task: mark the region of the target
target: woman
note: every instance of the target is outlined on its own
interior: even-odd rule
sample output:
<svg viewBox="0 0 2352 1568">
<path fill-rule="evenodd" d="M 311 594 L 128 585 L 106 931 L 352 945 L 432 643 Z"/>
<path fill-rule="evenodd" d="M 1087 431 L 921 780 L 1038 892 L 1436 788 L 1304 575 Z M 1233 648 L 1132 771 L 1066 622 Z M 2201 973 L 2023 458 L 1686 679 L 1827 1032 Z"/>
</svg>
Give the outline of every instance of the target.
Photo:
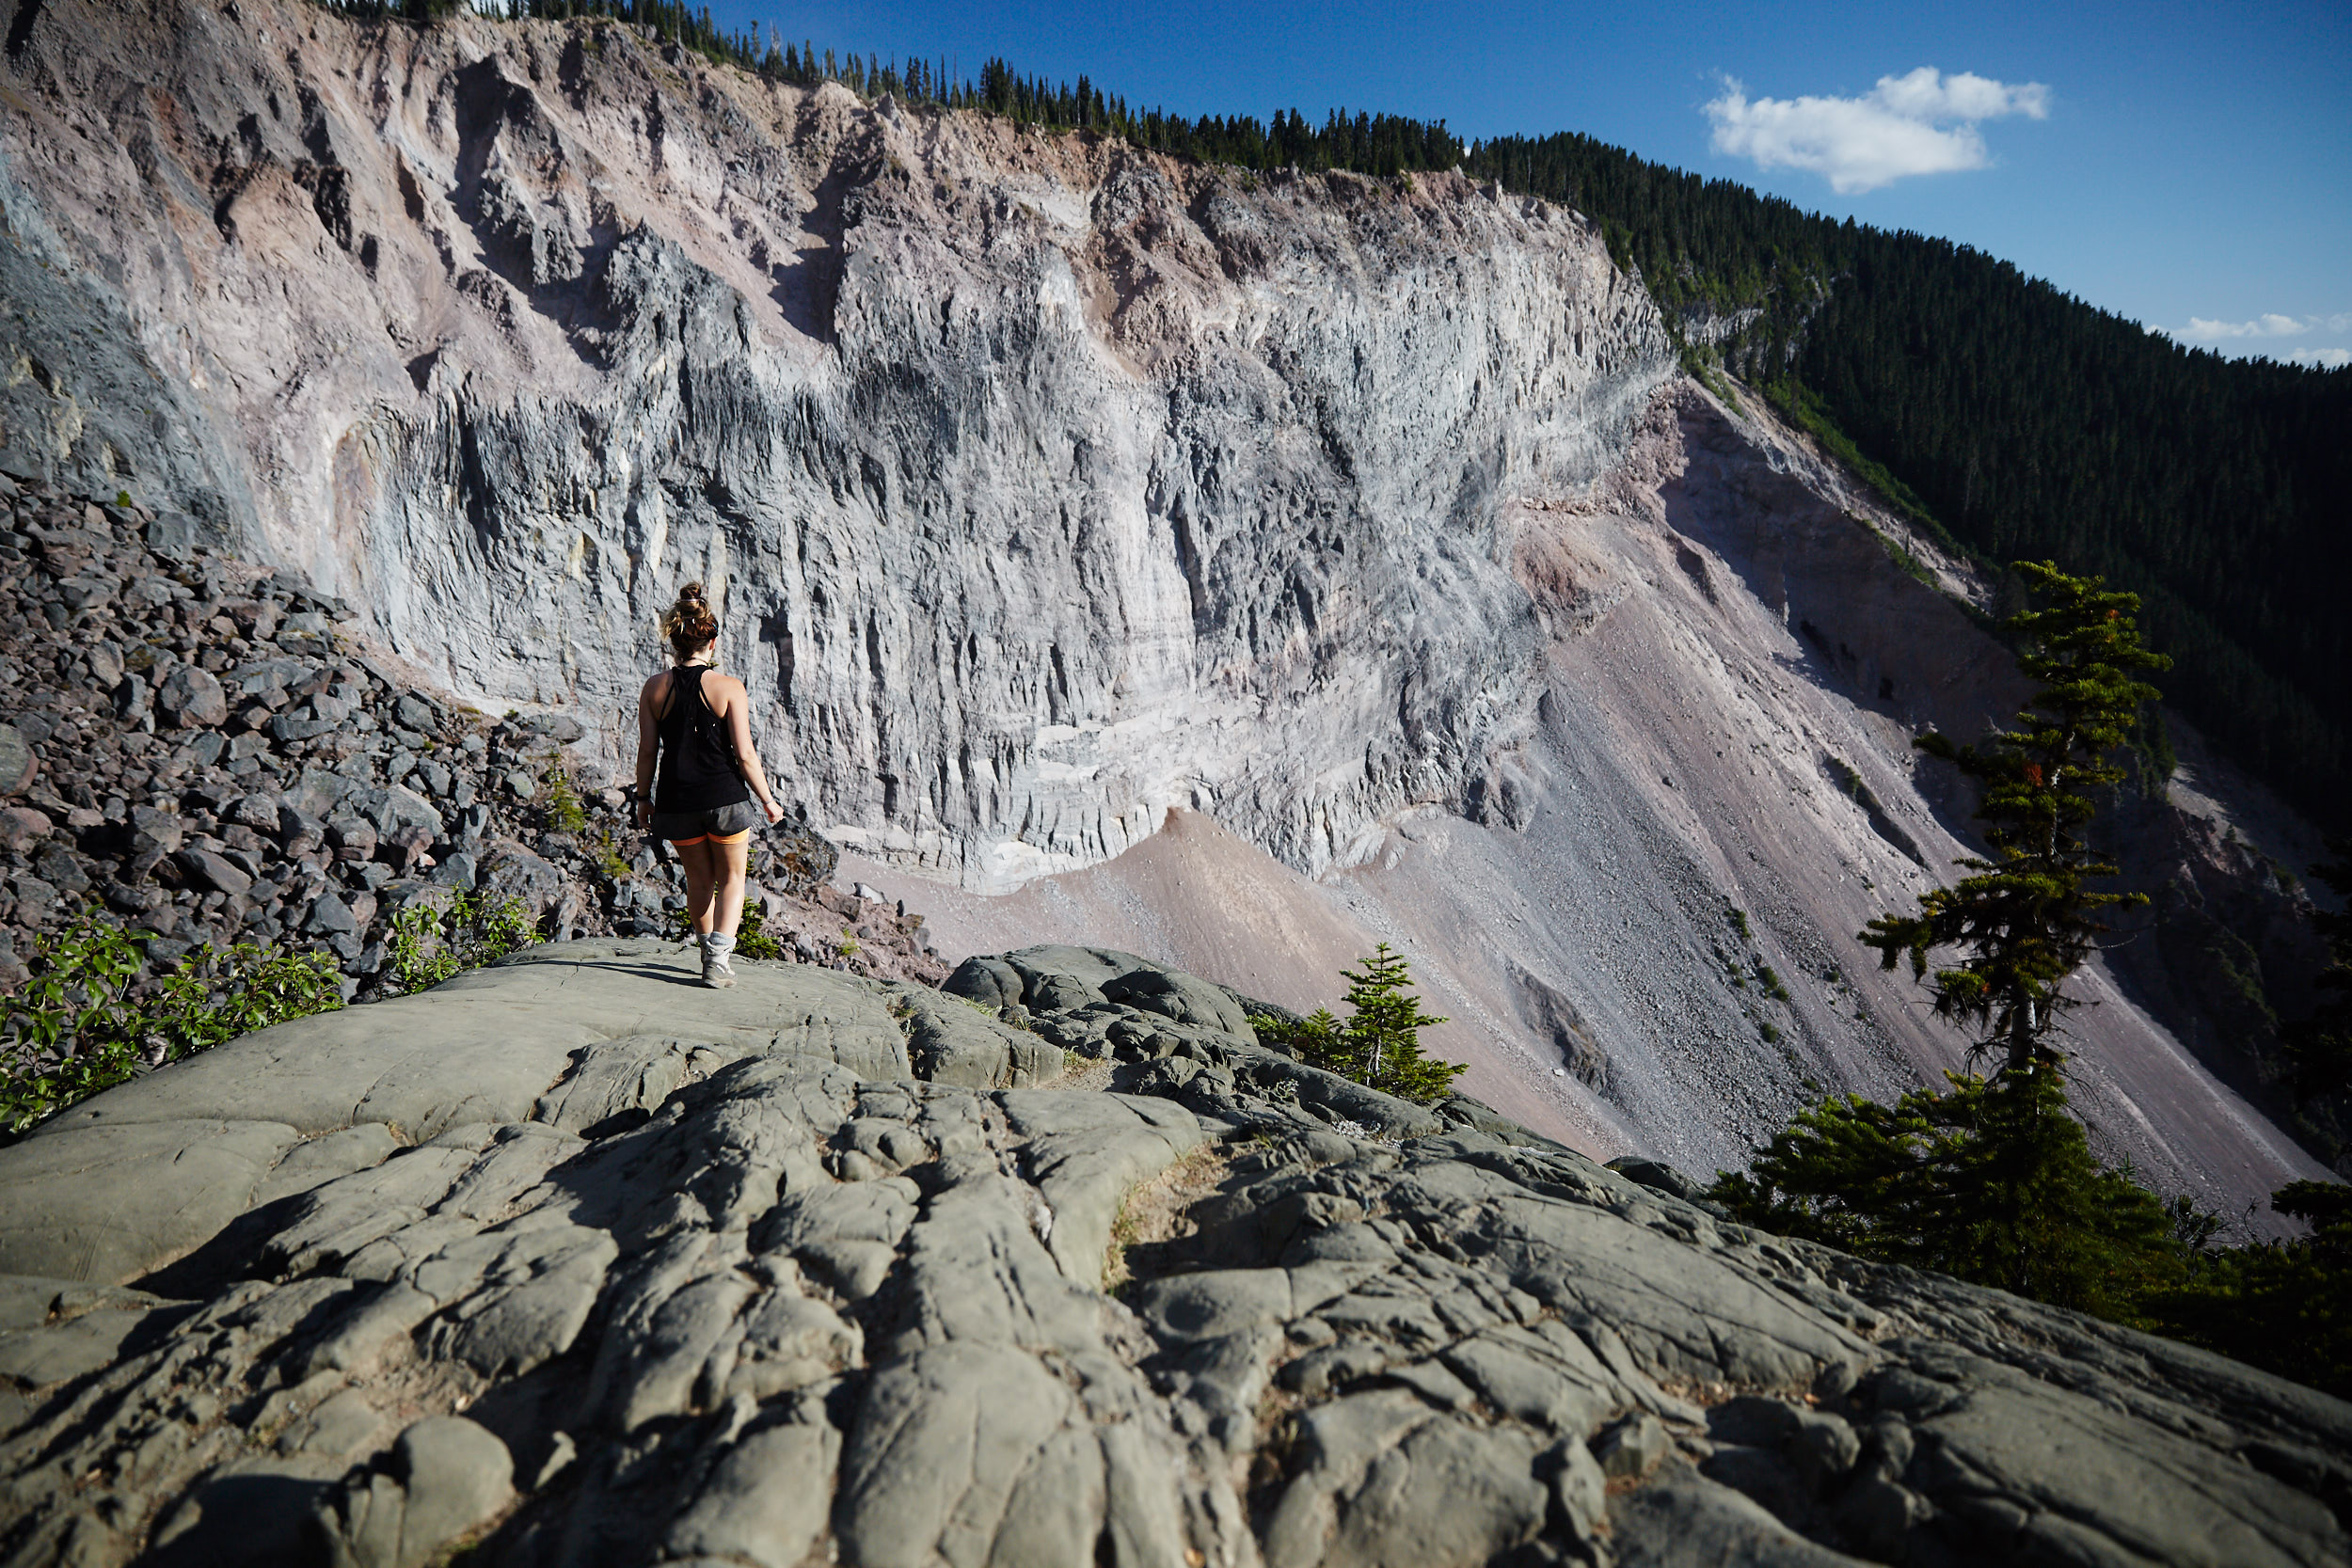
<svg viewBox="0 0 2352 1568">
<path fill-rule="evenodd" d="M 720 990 L 735 984 L 729 959 L 744 900 L 749 841 L 761 811 L 771 825 L 784 815 L 771 790 L 751 741 L 745 685 L 711 669 L 718 626 L 699 582 L 684 585 L 661 625 L 675 655 L 675 667 L 651 677 L 641 691 L 636 787 L 641 825 L 672 844 L 687 872 L 688 906 L 702 955 L 703 984 Z"/>
</svg>

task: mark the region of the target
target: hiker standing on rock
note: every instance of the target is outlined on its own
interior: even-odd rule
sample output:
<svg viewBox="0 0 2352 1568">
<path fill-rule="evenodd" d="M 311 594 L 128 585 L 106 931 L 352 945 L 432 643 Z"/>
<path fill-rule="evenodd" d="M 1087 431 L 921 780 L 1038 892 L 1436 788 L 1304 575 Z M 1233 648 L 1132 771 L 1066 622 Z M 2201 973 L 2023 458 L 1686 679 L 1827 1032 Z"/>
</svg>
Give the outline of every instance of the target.
<svg viewBox="0 0 2352 1568">
<path fill-rule="evenodd" d="M 702 954 L 704 985 L 723 989 L 735 983 L 729 960 L 745 896 L 749 840 L 763 810 L 770 825 L 783 817 L 752 745 L 745 685 L 711 668 L 719 626 L 699 582 L 685 584 L 661 622 L 674 653 L 675 667 L 650 677 L 641 691 L 636 791 L 641 825 L 672 844 L 686 870 L 688 908 Z"/>
</svg>

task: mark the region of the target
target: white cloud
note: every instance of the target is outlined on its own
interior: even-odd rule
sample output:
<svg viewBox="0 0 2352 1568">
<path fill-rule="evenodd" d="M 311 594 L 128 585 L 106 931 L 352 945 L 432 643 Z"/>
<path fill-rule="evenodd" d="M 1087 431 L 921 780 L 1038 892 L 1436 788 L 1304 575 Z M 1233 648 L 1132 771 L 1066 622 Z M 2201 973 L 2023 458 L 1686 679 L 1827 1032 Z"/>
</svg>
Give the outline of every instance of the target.
<svg viewBox="0 0 2352 1568">
<path fill-rule="evenodd" d="M 1752 159 L 1759 168 L 1794 167 L 1824 174 L 1839 195 L 1870 191 L 1907 176 L 1978 168 L 1988 165 L 1989 153 L 1977 127 L 1980 121 L 2014 115 L 2046 119 L 2051 93 L 2043 83 L 2010 85 L 1963 71 L 1947 77 L 1932 67 L 1920 67 L 1901 76 L 1886 75 L 1863 98 L 1748 99 L 1740 81 L 1724 77 L 1723 93 L 1706 105 L 1715 151 Z"/>
<path fill-rule="evenodd" d="M 2295 317 L 2278 313 L 2267 313 L 2249 321 L 2232 322 L 2192 317 L 2185 327 L 2157 329 L 2182 341 L 2211 343 L 2233 339 L 2296 337 L 2313 333 L 2352 331 L 2352 312 L 2328 316 Z"/>
<path fill-rule="evenodd" d="M 2352 364 L 2352 348 L 2328 344 L 2309 344 L 2287 348 L 2267 341 L 2352 334 L 2352 312 L 2297 317 L 2271 311 L 2243 322 L 2192 317 L 2185 326 L 2152 328 L 2179 341 L 2238 356 L 2258 355 L 2287 362 L 2331 369 Z"/>
</svg>

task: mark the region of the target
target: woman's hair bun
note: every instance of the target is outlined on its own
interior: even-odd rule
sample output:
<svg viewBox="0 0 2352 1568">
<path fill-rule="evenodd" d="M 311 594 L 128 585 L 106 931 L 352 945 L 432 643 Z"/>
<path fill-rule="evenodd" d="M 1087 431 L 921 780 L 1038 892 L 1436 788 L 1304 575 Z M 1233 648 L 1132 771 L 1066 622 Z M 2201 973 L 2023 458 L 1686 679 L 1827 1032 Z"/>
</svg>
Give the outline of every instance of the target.
<svg viewBox="0 0 2352 1568">
<path fill-rule="evenodd" d="M 680 660 L 691 657 L 713 641 L 718 633 L 718 625 L 706 597 L 704 585 L 696 580 L 681 586 L 672 606 L 662 618 L 662 630 Z"/>
</svg>

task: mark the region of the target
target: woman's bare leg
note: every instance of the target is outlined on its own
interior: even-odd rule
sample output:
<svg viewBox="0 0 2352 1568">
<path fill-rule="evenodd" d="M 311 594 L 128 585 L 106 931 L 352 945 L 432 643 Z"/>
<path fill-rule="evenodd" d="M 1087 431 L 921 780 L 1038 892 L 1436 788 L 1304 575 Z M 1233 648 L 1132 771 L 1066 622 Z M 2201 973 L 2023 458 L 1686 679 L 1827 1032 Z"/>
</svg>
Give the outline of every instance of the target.
<svg viewBox="0 0 2352 1568">
<path fill-rule="evenodd" d="M 714 909 L 709 922 L 697 927 L 732 937 L 738 932 L 745 896 L 750 834 L 731 842 L 712 840 L 697 847 L 710 854 Z"/>
<path fill-rule="evenodd" d="M 708 934 L 713 928 L 713 902 L 714 885 L 719 868 L 713 846 L 707 840 L 691 843 L 677 843 L 673 846 L 687 875 L 687 911 L 696 934 Z"/>
</svg>

